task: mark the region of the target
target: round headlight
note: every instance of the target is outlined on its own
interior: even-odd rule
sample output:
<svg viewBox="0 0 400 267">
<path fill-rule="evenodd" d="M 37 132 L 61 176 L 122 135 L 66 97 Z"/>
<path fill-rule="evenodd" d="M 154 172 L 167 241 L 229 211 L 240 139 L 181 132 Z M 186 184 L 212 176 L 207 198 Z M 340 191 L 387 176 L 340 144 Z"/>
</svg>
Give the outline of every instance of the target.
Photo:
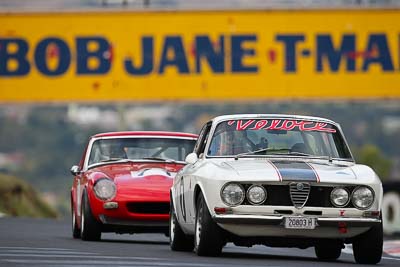
<svg viewBox="0 0 400 267">
<path fill-rule="evenodd" d="M 109 179 L 104 178 L 97 181 L 94 186 L 94 191 L 97 197 L 102 200 L 109 200 L 116 196 L 116 187 L 113 181 Z"/>
<path fill-rule="evenodd" d="M 374 194 L 372 190 L 372 189 L 369 188 L 364 186 L 360 186 L 353 191 L 352 198 L 352 202 L 355 207 L 359 209 L 367 209 L 373 204 L 374 200 Z"/>
<path fill-rule="evenodd" d="M 234 206 L 238 205 L 242 203 L 245 197 L 245 192 L 243 188 L 240 184 L 233 183 L 229 183 L 225 185 L 224 186 L 221 191 L 221 198 L 223 202 L 229 206 Z"/>
<path fill-rule="evenodd" d="M 259 205 L 266 201 L 267 195 L 267 193 L 264 187 L 259 185 L 253 185 L 249 187 L 247 191 L 247 198 L 250 203 L 255 205 Z"/>
<path fill-rule="evenodd" d="M 349 202 L 350 199 L 349 194 L 347 190 L 343 188 L 337 187 L 332 190 L 330 195 L 331 201 L 331 203 L 336 207 L 342 207 L 346 206 Z"/>
</svg>

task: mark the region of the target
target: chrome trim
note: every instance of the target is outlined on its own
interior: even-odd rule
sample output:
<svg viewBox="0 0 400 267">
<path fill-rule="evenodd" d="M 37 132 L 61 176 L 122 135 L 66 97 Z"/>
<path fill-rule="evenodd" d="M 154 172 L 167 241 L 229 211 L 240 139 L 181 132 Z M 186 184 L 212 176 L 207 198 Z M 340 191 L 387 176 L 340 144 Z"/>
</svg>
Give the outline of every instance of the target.
<svg viewBox="0 0 400 267">
<path fill-rule="evenodd" d="M 179 164 L 186 165 L 187 163 L 183 161 L 167 161 L 169 160 L 163 161 L 157 160 L 139 159 L 122 159 L 117 161 L 101 162 L 92 164 L 88 166 L 87 165 L 87 170 L 101 166 L 105 165 L 116 164 L 136 163 L 141 163 L 145 162 L 158 163 L 175 164 Z"/>
<path fill-rule="evenodd" d="M 214 220 L 218 223 L 239 224 L 250 224 L 275 225 L 279 225 L 282 223 L 283 219 L 284 216 L 280 216 L 268 215 L 264 216 L 254 215 L 239 215 L 229 214 L 227 215 L 214 215 L 212 216 Z"/>
<path fill-rule="evenodd" d="M 320 222 L 371 222 L 376 223 L 381 222 L 381 220 L 376 218 L 348 218 L 345 217 L 341 218 L 318 218 L 316 219 Z"/>
<path fill-rule="evenodd" d="M 310 195 L 311 190 L 311 186 L 310 183 L 302 182 L 292 182 L 289 184 L 289 188 L 290 198 L 294 207 L 298 209 L 300 209 L 304 207 L 307 202 Z M 301 196 L 297 196 L 297 198 L 302 198 L 299 200 L 294 199 L 294 194 L 300 194 L 298 193 L 303 193 L 308 195 L 305 197 Z M 302 184 L 303 188 L 301 190 L 297 189 L 297 188 L 299 184 Z M 301 201 L 302 203 L 299 202 Z"/>
<path fill-rule="evenodd" d="M 103 204 L 103 208 L 106 209 L 118 209 L 118 205 L 119 206 L 117 202 L 107 202 Z"/>
<path fill-rule="evenodd" d="M 177 136 L 179 137 L 171 136 L 167 136 L 147 135 L 128 135 L 124 136 L 116 136 L 96 137 L 91 137 L 89 141 L 89 143 L 87 147 L 85 158 L 83 167 L 81 171 L 83 172 L 88 170 L 88 169 L 93 167 L 96 163 L 90 165 L 88 164 L 92 147 L 94 142 L 98 140 L 111 139 L 117 139 L 130 138 L 128 139 L 137 138 L 150 138 L 171 139 L 177 139 L 192 140 L 196 140 L 196 138 L 192 137 L 187 137 Z M 178 162 L 180 161 L 175 161 Z"/>
<path fill-rule="evenodd" d="M 213 215 L 213 220 L 218 223 L 225 224 L 237 224 L 260 225 L 274 225 L 278 226 L 282 224 L 285 217 L 313 218 L 316 216 L 303 216 L 289 215 L 285 216 L 279 215 L 243 215 L 229 214 L 227 215 Z M 352 226 L 357 227 L 368 227 L 374 224 L 381 223 L 381 219 L 377 218 L 370 218 L 348 217 L 340 217 L 328 218 L 317 218 L 317 226 L 337 226 L 338 223 L 347 223 L 349 228 Z"/>
</svg>

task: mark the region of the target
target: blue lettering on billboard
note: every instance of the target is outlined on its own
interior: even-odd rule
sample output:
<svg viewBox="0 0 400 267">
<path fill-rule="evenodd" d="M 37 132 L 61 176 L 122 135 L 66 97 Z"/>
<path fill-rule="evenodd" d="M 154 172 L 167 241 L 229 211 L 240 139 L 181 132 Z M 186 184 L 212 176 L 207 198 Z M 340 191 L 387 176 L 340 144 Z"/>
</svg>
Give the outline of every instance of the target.
<svg viewBox="0 0 400 267">
<path fill-rule="evenodd" d="M 138 67 L 134 65 L 133 60 L 132 58 L 127 58 L 124 60 L 124 64 L 125 70 L 129 73 L 127 74 L 136 75 L 146 75 L 152 72 L 153 71 L 154 61 L 154 44 L 153 37 L 145 36 L 147 37 L 142 37 L 141 41 L 142 45 L 142 64 Z"/>
<path fill-rule="evenodd" d="M 163 49 L 161 57 L 159 69 L 158 73 L 163 74 L 166 67 L 173 66 L 177 68 L 179 73 L 184 74 L 189 73 L 189 67 L 187 61 L 186 55 L 182 41 L 181 37 L 177 36 L 167 36 L 164 41 Z M 169 53 L 173 55 L 171 59 Z"/>
<path fill-rule="evenodd" d="M 99 37 L 80 37 L 76 39 L 77 54 L 79 55 L 77 58 L 77 74 L 105 74 L 110 70 L 111 66 L 111 53 L 110 49 L 111 49 L 109 42 L 105 38 Z M 89 68 L 88 62 L 90 58 L 96 59 L 98 63 L 96 68 Z M 90 43 L 97 43 L 97 51 L 89 51 L 88 47 Z"/>
<path fill-rule="evenodd" d="M 380 65 L 384 71 L 394 71 L 393 63 L 391 58 L 391 54 L 388 47 L 387 39 L 385 34 L 373 34 L 369 36 L 368 45 L 366 49 L 368 53 L 362 67 L 363 72 L 368 71 L 370 64 L 376 64 Z"/>
<path fill-rule="evenodd" d="M 356 44 L 355 41 L 356 39 L 354 34 L 344 34 L 341 43 L 340 48 L 336 49 L 334 48 L 332 38 L 329 34 L 325 34 L 323 35 L 318 35 L 316 40 L 317 44 L 317 54 L 316 58 L 317 62 L 317 72 L 323 72 L 323 59 L 326 58 L 329 66 L 329 71 L 336 72 L 339 70 L 340 63 L 342 59 L 346 59 L 346 71 L 350 72 L 354 72 L 356 70 L 355 57 L 356 56 L 352 56 L 356 48 Z"/>
<path fill-rule="evenodd" d="M 205 35 L 195 37 L 195 44 L 196 52 L 195 50 L 196 73 L 202 73 L 201 64 L 202 58 L 204 58 L 214 73 L 225 73 L 225 60 L 224 37 L 220 36 L 217 44 L 213 44 L 209 37 Z"/>
<path fill-rule="evenodd" d="M 23 76 L 28 74 L 30 70 L 30 65 L 27 59 L 27 54 L 29 50 L 29 46 L 27 42 L 23 39 L 19 38 L 14 38 L 10 39 L 0 39 L 0 76 Z M 18 65 L 15 69 L 8 69 L 8 62 L 13 61 Z M 9 52 L 8 49 L 10 45 L 14 45 L 16 47 L 15 52 Z"/>
<path fill-rule="evenodd" d="M 256 35 L 240 35 L 236 36 L 232 36 L 231 40 L 232 62 L 232 73 L 254 73 L 258 71 L 258 66 L 254 65 L 250 66 L 247 66 L 243 64 L 243 58 L 246 56 L 254 56 L 255 54 L 255 50 L 253 49 L 244 49 L 242 45 L 243 45 L 244 42 L 254 42 L 258 41 Z"/>
<path fill-rule="evenodd" d="M 270 46 L 255 49 L 259 37 L 255 34 L 246 34 L 220 35 L 213 38 L 204 34 L 193 36 L 193 42 L 189 44 L 185 43 L 182 35 L 161 36 L 160 42 L 155 42 L 155 36 L 140 36 L 137 57 L 127 56 L 120 62 L 115 62 L 112 57 L 113 51 L 112 42 L 103 36 L 79 36 L 75 38 L 73 45 L 69 45 L 65 40 L 55 37 L 45 37 L 36 43 L 29 43 L 25 38 L 0 38 L 0 77 L 8 77 L 25 76 L 35 70 L 45 76 L 51 77 L 63 75 L 68 71 L 72 64 L 76 64 L 76 75 L 105 75 L 109 73 L 114 63 L 123 65 L 126 74 L 132 76 L 144 76 L 154 74 L 165 74 L 168 69 L 174 69 L 180 74 L 200 74 L 204 72 L 207 64 L 212 73 L 221 74 L 230 72 L 234 74 L 258 73 L 260 68 L 258 61 L 267 60 L 261 55 L 270 50 Z M 299 74 L 298 65 L 301 60 L 310 57 L 313 61 L 315 74 L 344 72 L 349 73 L 365 73 L 377 68 L 385 72 L 399 71 L 394 65 L 393 55 L 400 52 L 400 36 L 396 44 L 390 47 L 387 34 L 376 32 L 368 35 L 364 44 L 360 42 L 355 33 L 347 33 L 334 38 L 332 34 L 320 33 L 310 37 L 300 33 L 290 34 L 277 34 L 272 36 L 274 41 L 271 45 L 278 45 L 282 47 L 283 55 L 277 58 L 282 58 L 283 67 L 281 71 L 288 74 Z M 267 64 L 275 64 L 276 60 L 270 60 Z M 162 46 L 158 49 L 154 48 L 156 43 Z M 161 51 L 161 55 L 155 55 L 156 51 Z M 312 47 L 304 47 L 311 43 Z M 364 47 L 358 51 L 357 47 Z M 309 39 L 314 42 L 305 42 Z"/>
<path fill-rule="evenodd" d="M 36 67 L 43 75 L 50 76 L 56 76 L 64 74 L 67 71 L 71 61 L 71 54 L 68 45 L 62 40 L 58 38 L 46 38 L 39 42 L 35 50 L 34 55 L 34 59 Z M 48 60 L 47 62 L 48 53 L 50 57 L 58 57 L 58 66 L 54 69 L 50 69 L 48 66 Z"/>
<path fill-rule="evenodd" d="M 296 46 L 298 42 L 302 42 L 306 39 L 304 35 L 277 35 L 276 37 L 276 41 L 282 42 L 284 44 L 285 56 L 285 71 L 288 72 L 296 72 L 297 70 L 297 66 L 296 61 L 297 57 L 296 50 Z"/>
</svg>

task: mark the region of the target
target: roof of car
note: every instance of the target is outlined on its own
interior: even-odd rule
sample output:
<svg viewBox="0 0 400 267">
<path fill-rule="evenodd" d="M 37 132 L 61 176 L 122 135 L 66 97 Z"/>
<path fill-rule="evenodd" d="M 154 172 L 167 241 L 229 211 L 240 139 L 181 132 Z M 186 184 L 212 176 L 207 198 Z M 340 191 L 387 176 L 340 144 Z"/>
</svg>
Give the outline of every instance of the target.
<svg viewBox="0 0 400 267">
<path fill-rule="evenodd" d="M 109 137 L 131 136 L 161 136 L 166 137 L 164 136 L 175 137 L 182 137 L 193 138 L 197 138 L 198 136 L 197 134 L 178 132 L 158 131 L 122 131 L 118 132 L 112 132 L 100 133 L 93 136 L 94 138 Z"/>
<path fill-rule="evenodd" d="M 283 114 L 235 114 L 231 115 L 224 115 L 216 117 L 212 121 L 217 122 L 228 120 L 243 119 L 254 119 L 258 118 L 273 119 L 285 119 L 302 120 L 306 120 L 324 122 L 336 125 L 338 125 L 337 123 L 331 120 L 325 118 L 310 116 L 293 115 Z"/>
</svg>

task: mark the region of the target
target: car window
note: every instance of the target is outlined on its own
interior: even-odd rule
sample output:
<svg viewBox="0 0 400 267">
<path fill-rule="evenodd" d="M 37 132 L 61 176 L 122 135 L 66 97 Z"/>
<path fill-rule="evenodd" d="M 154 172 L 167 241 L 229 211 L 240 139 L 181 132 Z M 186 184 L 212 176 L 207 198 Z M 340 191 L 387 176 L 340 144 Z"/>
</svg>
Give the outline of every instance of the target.
<svg viewBox="0 0 400 267">
<path fill-rule="evenodd" d="M 167 138 L 116 138 L 114 139 L 103 139 L 97 140 L 93 143 L 89 159 L 89 165 L 113 159 L 130 159 L 155 158 L 170 159 L 178 161 L 184 161 L 186 155 L 193 151 L 196 140 Z"/>
<path fill-rule="evenodd" d="M 315 136 L 314 137 L 313 133 L 303 133 L 303 135 L 304 141 L 312 152 L 312 154 L 319 155 L 324 155 L 323 148 L 322 146 L 318 146 L 318 143 Z"/>
<path fill-rule="evenodd" d="M 206 124 L 205 124 L 200 132 L 199 137 L 195 146 L 194 151 L 197 155 L 204 153 L 205 146 L 209 135 L 212 124 L 211 121 Z"/>
<path fill-rule="evenodd" d="M 327 156 L 335 158 L 352 158 L 343 138 L 337 128 L 333 125 L 326 123 L 301 120 L 273 119 L 274 120 L 256 119 L 248 119 L 246 120 L 239 120 L 225 121 L 218 124 L 212 138 L 207 155 L 210 156 L 230 156 L 262 150 L 259 154 L 300 154 L 316 156 Z"/>
<path fill-rule="evenodd" d="M 81 171 L 84 167 L 84 164 L 87 153 L 88 148 L 89 144 L 90 143 L 88 143 L 85 148 L 82 155 L 78 166 L 79 166 L 79 168 Z"/>
</svg>

